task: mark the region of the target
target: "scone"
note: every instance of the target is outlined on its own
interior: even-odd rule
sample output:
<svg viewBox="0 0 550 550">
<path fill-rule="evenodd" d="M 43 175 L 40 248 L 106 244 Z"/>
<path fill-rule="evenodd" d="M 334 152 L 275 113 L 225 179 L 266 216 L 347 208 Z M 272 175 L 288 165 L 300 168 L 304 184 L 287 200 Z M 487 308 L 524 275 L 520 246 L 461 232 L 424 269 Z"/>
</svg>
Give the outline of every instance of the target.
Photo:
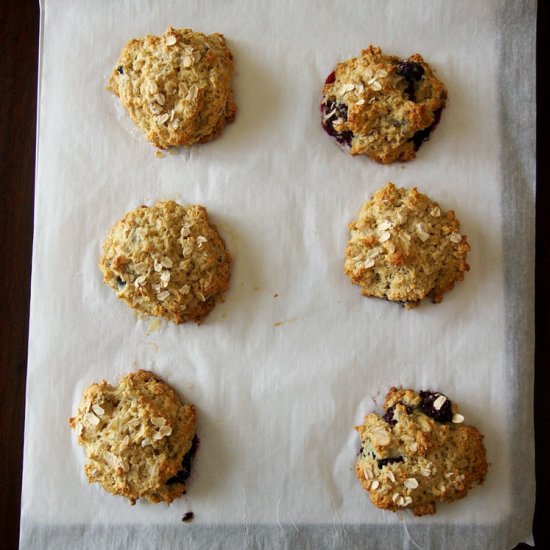
<svg viewBox="0 0 550 550">
<path fill-rule="evenodd" d="M 233 66 L 232 55 L 225 42 L 224 36 L 220 34 L 207 35 L 187 29 L 170 28 L 161 36 L 148 35 L 139 39 L 133 39 L 124 47 L 110 78 L 110 88 L 116 94 L 134 122 L 150 142 L 161 149 L 210 141 L 219 135 L 227 123 L 233 121 L 237 108 L 233 100 L 231 78 Z"/>
<path fill-rule="evenodd" d="M 323 128 L 341 144 L 349 146 L 351 155 L 365 155 L 378 162 L 386 164 L 397 161 L 406 161 L 414 158 L 417 151 L 439 122 L 447 97 L 447 92 L 443 84 L 434 74 L 431 68 L 418 53 L 404 60 L 394 56 L 383 55 L 379 47 L 369 46 L 361 55 L 338 64 L 325 81 L 321 110 Z"/>
<path fill-rule="evenodd" d="M 85 472 L 90 483 L 99 482 L 110 493 L 128 498 L 133 505 L 140 497 L 154 503 L 163 502 L 169 503 L 186 492 L 185 482 L 190 473 L 191 462 L 197 447 L 197 439 L 195 433 L 195 410 L 193 405 L 184 405 L 174 390 L 151 372 L 140 370 L 122 377 L 117 387 L 113 387 L 104 380 L 86 388 L 76 414 L 69 422 L 76 432 L 79 444 L 85 448 L 88 462 L 85 466 Z"/>
<path fill-rule="evenodd" d="M 362 447 L 356 462 L 356 474 L 361 484 L 369 493 L 371 501 L 379 508 L 395 511 L 409 508 L 417 516 L 436 513 L 436 503 L 454 501 L 465 497 L 472 485 L 483 483 L 488 467 L 483 437 L 475 427 L 462 424 L 464 417 L 458 413 L 458 407 L 441 393 L 426 391 L 419 394 L 412 390 L 391 388 L 386 396 L 384 405 L 385 413 L 382 417 L 374 413 L 367 414 L 362 425 L 355 427 L 360 435 Z"/>
<path fill-rule="evenodd" d="M 346 250 L 344 271 L 353 283 L 361 287 L 363 295 L 399 302 L 411 309 L 428 295 L 435 304 L 441 301 L 444 293 L 452 289 L 455 282 L 463 280 L 465 272 L 470 269 L 465 259 L 470 248 L 465 235 L 460 234 L 460 224 L 452 210 L 444 212 L 437 203 L 415 189 L 396 188 L 391 182 L 378 190 L 371 199 L 361 207 L 357 220 L 349 224 L 350 238 Z"/>
<path fill-rule="evenodd" d="M 128 213 L 112 227 L 104 243 L 99 265 L 104 277 L 104 282 L 114 290 L 118 297 L 143 316 L 163 317 L 177 324 L 192 320 L 199 324 L 221 299 L 229 284 L 231 264 L 231 256 L 215 226 L 210 224 L 206 209 L 199 205 L 182 206 L 174 201 L 157 202 L 153 207 L 142 206 Z"/>
</svg>

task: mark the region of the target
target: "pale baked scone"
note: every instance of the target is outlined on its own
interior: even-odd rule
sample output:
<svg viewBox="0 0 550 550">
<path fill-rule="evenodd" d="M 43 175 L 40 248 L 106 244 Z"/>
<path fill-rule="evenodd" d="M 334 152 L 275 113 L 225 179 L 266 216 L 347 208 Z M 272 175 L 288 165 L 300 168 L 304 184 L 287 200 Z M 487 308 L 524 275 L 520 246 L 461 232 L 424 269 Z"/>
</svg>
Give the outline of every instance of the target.
<svg viewBox="0 0 550 550">
<path fill-rule="evenodd" d="M 350 147 L 351 155 L 365 155 L 382 164 L 413 159 L 417 151 L 438 123 L 447 98 L 447 92 L 442 82 L 436 78 L 431 68 L 418 53 L 404 60 L 394 56 L 383 55 L 379 47 L 369 46 L 361 55 L 338 64 L 325 81 L 321 110 L 323 128 L 341 144 Z"/>
<path fill-rule="evenodd" d="M 399 302 L 411 309 L 428 295 L 435 304 L 441 301 L 444 293 L 452 289 L 455 282 L 463 280 L 465 272 L 470 269 L 465 259 L 470 248 L 465 235 L 460 234 L 460 225 L 453 210 L 443 211 L 437 203 L 415 189 L 396 188 L 391 182 L 378 190 L 371 199 L 361 207 L 357 220 L 349 224 L 350 238 L 346 250 L 344 271 L 353 283 L 361 286 L 363 295 Z"/>
<path fill-rule="evenodd" d="M 210 141 L 219 135 L 227 123 L 233 121 L 237 108 L 233 100 L 231 78 L 233 66 L 232 55 L 225 42 L 224 36 L 220 34 L 207 35 L 187 29 L 175 29 L 170 26 L 162 36 L 148 35 L 142 38 L 132 40 L 124 47 L 110 78 L 110 88 L 116 94 L 134 122 L 150 142 L 161 149 Z"/>
<path fill-rule="evenodd" d="M 85 466 L 85 472 L 90 483 L 99 482 L 110 493 L 128 498 L 133 505 L 140 497 L 152 502 L 171 502 L 186 492 L 185 482 L 190 473 L 191 462 L 197 448 L 195 409 L 193 405 L 184 405 L 174 390 L 151 372 L 140 370 L 122 377 L 117 387 L 113 387 L 105 381 L 88 386 L 83 393 L 76 415 L 69 420 L 70 426 L 75 429 L 79 444 L 85 448 L 88 462 Z"/>
<path fill-rule="evenodd" d="M 472 485 L 483 483 L 488 467 L 483 437 L 475 427 L 462 424 L 464 417 L 458 413 L 458 407 L 443 394 L 429 391 L 417 393 L 413 390 L 391 388 L 385 399 L 383 417 L 371 412 L 366 416 L 363 424 L 355 427 L 360 435 L 362 447 L 356 462 L 356 474 L 361 484 L 369 493 L 371 500 L 377 507 L 394 511 L 408 508 L 417 516 L 436 513 L 436 503 L 454 501 L 465 497 Z"/>
<path fill-rule="evenodd" d="M 191 320 L 199 324 L 222 298 L 222 294 L 228 289 L 232 258 L 215 226 L 210 224 L 206 209 L 199 205 L 182 206 L 174 201 L 163 201 L 151 207 L 143 206 L 129 212 L 112 227 L 103 245 L 99 265 L 106 283 L 116 292 L 117 296 L 140 314 L 166 318 L 177 324 Z"/>
</svg>

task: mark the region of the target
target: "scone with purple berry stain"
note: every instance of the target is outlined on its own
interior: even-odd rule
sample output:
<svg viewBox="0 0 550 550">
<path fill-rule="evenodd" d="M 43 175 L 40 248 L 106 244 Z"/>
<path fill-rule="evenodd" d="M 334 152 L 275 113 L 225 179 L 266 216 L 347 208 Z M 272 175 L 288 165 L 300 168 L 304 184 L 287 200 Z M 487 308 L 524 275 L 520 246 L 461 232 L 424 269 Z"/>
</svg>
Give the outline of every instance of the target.
<svg viewBox="0 0 550 550">
<path fill-rule="evenodd" d="M 378 47 L 370 46 L 357 57 L 339 63 L 325 81 L 321 106 L 322 125 L 326 132 L 344 146 L 349 146 L 351 155 L 364 155 L 383 164 L 413 159 L 423 142 L 427 140 L 439 121 L 447 100 L 447 92 L 443 84 L 435 75 L 429 64 L 418 53 L 406 59 L 384 55 Z"/>
<path fill-rule="evenodd" d="M 133 505 L 140 497 L 154 503 L 163 502 L 169 503 L 186 493 L 186 481 L 190 474 L 191 464 L 199 443 L 195 433 L 195 406 L 182 403 L 174 389 L 150 371 L 140 370 L 123 376 L 117 386 L 112 386 L 104 380 L 86 388 L 75 416 L 69 422 L 71 427 L 75 429 L 79 444 L 85 448 L 88 461 L 84 469 L 90 483 L 97 482 L 108 492 L 128 498 Z"/>
<path fill-rule="evenodd" d="M 413 390 L 391 388 L 385 398 L 383 417 L 373 413 L 367 415 L 362 425 L 356 427 L 361 439 L 361 450 L 356 462 L 356 474 L 363 488 L 368 491 L 371 500 L 377 507 L 394 511 L 409 509 L 417 516 L 436 513 L 436 504 L 444 502 L 452 502 L 465 497 L 472 487 L 484 481 L 488 467 L 483 437 L 477 428 L 463 424 L 464 418 L 458 411 L 458 406 L 442 393 L 429 391 L 417 393 Z"/>
</svg>

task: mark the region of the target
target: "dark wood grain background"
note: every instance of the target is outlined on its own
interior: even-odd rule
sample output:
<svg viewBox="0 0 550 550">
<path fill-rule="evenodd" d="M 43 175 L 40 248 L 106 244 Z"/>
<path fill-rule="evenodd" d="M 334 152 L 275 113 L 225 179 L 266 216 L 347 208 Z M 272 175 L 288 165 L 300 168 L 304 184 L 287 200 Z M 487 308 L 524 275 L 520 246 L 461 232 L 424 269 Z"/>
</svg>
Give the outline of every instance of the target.
<svg viewBox="0 0 550 550">
<path fill-rule="evenodd" d="M 1 154 L 0 171 L 0 291 L 0 548 L 10 549 L 18 547 L 23 437 L 33 223 L 33 216 L 39 21 L 39 2 L 1 0 L 0 5 L 0 147 Z M 536 549 L 550 549 L 550 522 L 545 517 L 550 508 L 546 501 L 549 491 L 548 474 L 550 463 L 549 442 L 550 398 L 545 394 L 550 382 L 546 345 L 550 340 L 549 308 L 550 304 L 550 232 L 546 225 L 549 210 L 550 162 L 550 133 L 545 125 L 549 123 L 550 99 L 546 97 L 550 59 L 548 41 L 545 37 L 550 35 L 550 2 L 542 0 L 538 3 L 537 44 L 537 187 L 536 346 L 535 415 L 536 447 L 537 501 L 534 525 Z M 524 544 L 517 548 L 530 548 Z"/>
</svg>

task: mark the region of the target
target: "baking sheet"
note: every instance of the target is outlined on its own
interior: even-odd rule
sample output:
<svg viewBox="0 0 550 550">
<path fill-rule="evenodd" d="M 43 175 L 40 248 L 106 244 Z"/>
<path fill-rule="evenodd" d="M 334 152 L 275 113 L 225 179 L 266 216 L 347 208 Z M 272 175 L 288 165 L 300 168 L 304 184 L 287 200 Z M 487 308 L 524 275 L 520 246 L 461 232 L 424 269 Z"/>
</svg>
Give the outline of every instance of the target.
<svg viewBox="0 0 550 550">
<path fill-rule="evenodd" d="M 534 207 L 534 2 L 338 1 L 297 6 L 289 2 L 128 2 L 45 0 L 42 5 L 37 174 L 21 540 L 22 548 L 150 547 L 184 542 L 190 547 L 340 547 L 344 546 L 448 548 L 505 547 L 529 538 L 534 499 L 532 387 Z M 133 507 L 84 481 L 84 454 L 67 425 L 85 385 L 103 378 L 115 383 L 122 374 L 138 368 L 151 369 L 177 388 L 184 400 L 196 404 L 201 443 L 187 497 L 168 506 L 140 503 Z M 378 405 L 390 384 L 441 390 L 459 403 L 464 416 L 484 433 L 491 467 L 485 484 L 451 506 L 439 506 L 437 516 L 422 518 L 376 510 L 354 477 L 353 464 L 359 441 L 352 427 Z M 230 292 L 202 326 L 155 324 L 137 318 L 102 282 L 96 260 L 107 229 L 127 210 L 165 198 L 206 205 L 235 258 Z M 239 113 L 217 141 L 160 160 L 104 87 L 120 50 L 130 37 L 163 32 L 168 25 L 224 34 L 235 58 L 234 90 Z M 387 180 L 406 187 L 416 185 L 445 207 L 454 209 L 471 244 L 470 273 L 437 307 L 427 303 L 411 312 L 382 301 L 363 299 L 342 273 L 348 225 L 364 201 Z M 320 128 L 318 108 L 322 83 L 337 62 L 358 54 L 369 42 L 403 58 L 418 51 L 430 62 L 448 88 L 450 99 L 437 130 L 412 163 L 384 166 L 343 154 Z M 188 509 L 196 515 L 191 526 L 180 522 Z"/>
</svg>

